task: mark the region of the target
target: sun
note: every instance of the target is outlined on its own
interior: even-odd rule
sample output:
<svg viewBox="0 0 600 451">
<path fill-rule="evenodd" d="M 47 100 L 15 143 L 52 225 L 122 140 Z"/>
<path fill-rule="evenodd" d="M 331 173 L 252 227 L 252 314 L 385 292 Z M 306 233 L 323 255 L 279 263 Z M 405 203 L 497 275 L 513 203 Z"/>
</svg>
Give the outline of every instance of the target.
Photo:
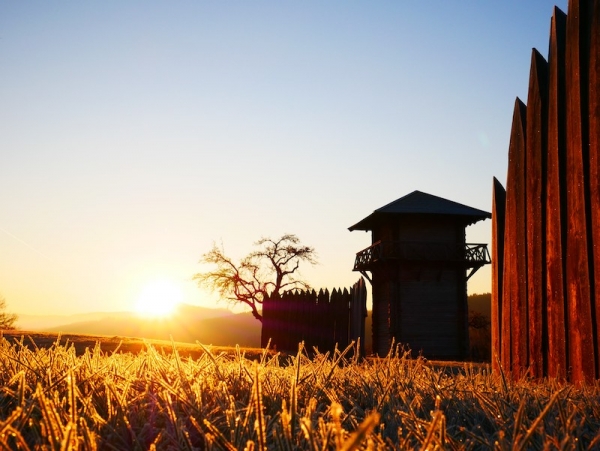
<svg viewBox="0 0 600 451">
<path fill-rule="evenodd" d="M 135 310 L 138 315 L 149 317 L 156 317 L 169 316 L 182 301 L 183 295 L 182 289 L 175 283 L 166 279 L 159 279 L 151 282 L 144 286 L 139 296 L 135 305 Z"/>
</svg>

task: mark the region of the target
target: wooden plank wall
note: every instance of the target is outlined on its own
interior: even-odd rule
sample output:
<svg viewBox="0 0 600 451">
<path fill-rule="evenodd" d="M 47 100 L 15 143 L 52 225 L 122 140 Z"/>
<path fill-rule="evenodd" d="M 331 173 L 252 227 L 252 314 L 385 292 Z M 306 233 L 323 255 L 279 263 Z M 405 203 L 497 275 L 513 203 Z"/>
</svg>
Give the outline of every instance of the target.
<svg viewBox="0 0 600 451">
<path fill-rule="evenodd" d="M 421 354 L 429 359 L 456 360 L 465 360 L 469 355 L 468 324 L 465 274 L 465 270 L 430 268 L 424 267 L 419 270 L 419 277 L 411 280 L 407 278 L 396 284 L 396 297 L 392 303 L 401 309 L 401 313 L 390 312 L 391 321 L 395 323 L 394 332 L 395 342 L 407 346 L 415 356 Z"/>
<path fill-rule="evenodd" d="M 320 352 L 333 351 L 336 345 L 340 350 L 346 347 L 353 341 L 361 340 L 359 352 L 364 355 L 366 304 L 366 288 L 364 279 L 360 278 L 350 289 L 334 289 L 330 294 L 328 290 L 293 291 L 268 297 L 263 300 L 263 317 L 261 339 L 261 344 L 264 348 L 270 342 L 271 347 L 288 352 L 296 352 L 300 342 L 304 341 L 306 349 L 310 352 L 315 346 Z"/>
<path fill-rule="evenodd" d="M 569 0 L 568 16 L 555 7 L 551 23 L 548 62 L 534 49 L 532 54 L 527 107 L 517 98 L 512 122 L 505 201 L 501 185 L 494 180 L 493 251 L 495 263 L 493 267 L 492 344 L 495 369 L 500 365 L 515 376 L 556 377 L 577 382 L 590 381 L 600 378 L 600 231 L 600 0 Z"/>
</svg>

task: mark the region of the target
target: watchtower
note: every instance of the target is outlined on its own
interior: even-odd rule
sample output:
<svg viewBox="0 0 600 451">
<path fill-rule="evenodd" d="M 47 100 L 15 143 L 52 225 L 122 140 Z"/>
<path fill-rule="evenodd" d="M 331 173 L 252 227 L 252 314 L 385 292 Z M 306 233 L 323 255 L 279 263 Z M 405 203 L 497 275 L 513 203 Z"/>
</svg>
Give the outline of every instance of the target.
<svg viewBox="0 0 600 451">
<path fill-rule="evenodd" d="M 422 352 L 427 358 L 448 359 L 463 359 L 468 356 L 469 343 L 468 332 L 467 280 L 482 266 L 491 262 L 486 244 L 466 244 L 466 226 L 491 217 L 490 213 L 418 191 L 415 191 L 376 210 L 370 215 L 348 229 L 352 231 L 357 230 L 372 231 L 372 245 L 357 253 L 354 268 L 371 281 L 373 302 L 373 352 L 381 356 L 389 352 L 392 341 L 408 345 L 413 352 Z"/>
</svg>

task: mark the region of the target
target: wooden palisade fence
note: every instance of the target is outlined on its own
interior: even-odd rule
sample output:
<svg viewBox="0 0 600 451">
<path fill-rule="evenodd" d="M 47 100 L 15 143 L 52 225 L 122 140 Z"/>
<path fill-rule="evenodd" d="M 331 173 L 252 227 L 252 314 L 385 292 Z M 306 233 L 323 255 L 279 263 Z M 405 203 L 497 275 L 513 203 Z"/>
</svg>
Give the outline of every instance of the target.
<svg viewBox="0 0 600 451">
<path fill-rule="evenodd" d="M 548 62 L 534 48 L 532 56 L 527 107 L 517 98 L 514 111 L 510 142 L 506 191 L 495 179 L 493 201 L 492 334 L 493 364 L 518 377 L 527 374 L 536 377 L 549 376 L 579 382 L 600 378 L 600 160 L 600 0 L 569 0 L 568 16 L 555 7 L 551 24 Z"/>
<path fill-rule="evenodd" d="M 361 346 L 360 353 L 364 356 L 365 318 L 367 313 L 366 308 L 366 286 L 362 277 L 352 288 L 334 289 L 330 294 L 328 290 L 292 291 L 268 297 L 263 300 L 261 346 L 265 347 L 270 339 L 270 345 L 278 350 L 297 352 L 299 343 L 303 341 L 307 350 L 311 351 L 316 347 L 321 352 L 331 351 L 337 346 L 342 349 L 360 337 Z"/>
</svg>

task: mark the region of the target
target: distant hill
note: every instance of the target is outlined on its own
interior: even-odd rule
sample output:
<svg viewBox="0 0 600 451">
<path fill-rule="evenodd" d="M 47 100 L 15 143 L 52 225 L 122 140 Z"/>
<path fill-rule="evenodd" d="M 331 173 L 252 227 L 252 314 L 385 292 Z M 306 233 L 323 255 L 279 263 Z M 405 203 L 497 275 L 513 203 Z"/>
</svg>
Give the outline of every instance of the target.
<svg viewBox="0 0 600 451">
<path fill-rule="evenodd" d="M 131 312 L 116 312 L 96 313 L 63 317 L 51 317 L 44 323 L 44 318 L 27 317 L 21 318 L 18 326 L 23 329 L 50 332 L 135 337 L 168 340 L 172 339 L 176 341 L 193 343 L 197 341 L 206 344 L 211 344 L 221 346 L 233 346 L 237 344 L 244 347 L 260 347 L 261 324 L 248 313 L 235 314 L 225 309 L 213 309 L 187 305 L 180 305 L 176 312 L 168 318 L 143 318 Z"/>
<path fill-rule="evenodd" d="M 18 319 L 16 325 L 20 330 L 43 331 L 49 328 L 57 327 L 57 326 L 79 322 L 92 321 L 98 320 L 110 315 L 114 317 L 120 316 L 122 317 L 131 316 L 131 312 L 121 311 L 123 312 L 95 312 L 70 315 L 40 315 L 18 314 Z"/>
</svg>

